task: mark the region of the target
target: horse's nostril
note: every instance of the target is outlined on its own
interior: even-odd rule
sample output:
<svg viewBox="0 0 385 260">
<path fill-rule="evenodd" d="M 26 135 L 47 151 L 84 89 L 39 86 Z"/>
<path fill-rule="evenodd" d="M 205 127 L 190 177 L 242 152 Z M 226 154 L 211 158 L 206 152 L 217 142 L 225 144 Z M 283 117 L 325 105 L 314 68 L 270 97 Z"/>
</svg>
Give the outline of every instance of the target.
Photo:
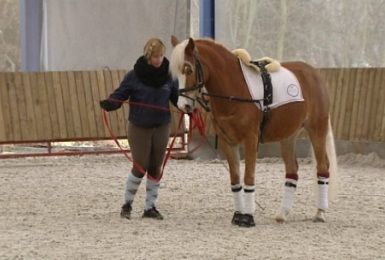
<svg viewBox="0 0 385 260">
<path fill-rule="evenodd" d="M 185 111 L 187 112 L 191 112 L 192 108 L 191 106 L 187 104 L 186 106 L 185 104 Z"/>
</svg>

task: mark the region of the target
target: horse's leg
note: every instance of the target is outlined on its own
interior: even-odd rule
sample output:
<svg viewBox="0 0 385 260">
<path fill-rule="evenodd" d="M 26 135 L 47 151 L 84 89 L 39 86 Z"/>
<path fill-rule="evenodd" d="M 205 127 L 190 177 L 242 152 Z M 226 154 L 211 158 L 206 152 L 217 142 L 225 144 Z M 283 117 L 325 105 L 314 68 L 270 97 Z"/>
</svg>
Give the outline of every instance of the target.
<svg viewBox="0 0 385 260">
<path fill-rule="evenodd" d="M 285 166 L 285 177 L 286 177 L 281 207 L 276 217 L 276 221 L 280 223 L 284 222 L 289 214 L 292 208 L 293 203 L 293 199 L 297 184 L 298 178 L 298 165 L 295 152 L 295 148 L 297 133 L 291 137 L 280 142 L 281 150 L 281 155 L 283 159 Z"/>
<path fill-rule="evenodd" d="M 311 126 L 307 128 L 308 132 L 313 148 L 317 166 L 318 189 L 317 212 L 313 220 L 316 222 L 325 222 L 325 218 L 324 214 L 328 207 L 328 195 L 329 173 L 329 161 L 327 155 L 326 145 L 326 141 L 328 129 L 328 121 L 323 120 L 318 122 L 320 124 L 312 128 Z"/>
<path fill-rule="evenodd" d="M 258 136 L 252 136 L 245 139 L 244 145 L 245 153 L 245 166 L 244 185 L 245 183 L 244 190 L 244 213 L 241 221 L 240 226 L 250 227 L 255 225 L 254 219 L 255 205 L 255 166 L 257 157 L 258 143 Z"/>
<path fill-rule="evenodd" d="M 230 174 L 231 189 L 232 191 L 234 203 L 234 209 L 235 211 L 232 220 L 232 224 L 239 225 L 244 209 L 243 194 L 243 190 L 242 185 L 240 181 L 240 164 L 239 145 L 232 145 L 228 144 L 225 140 L 221 139 L 220 141 L 221 149 L 224 153 L 228 162 Z"/>
</svg>

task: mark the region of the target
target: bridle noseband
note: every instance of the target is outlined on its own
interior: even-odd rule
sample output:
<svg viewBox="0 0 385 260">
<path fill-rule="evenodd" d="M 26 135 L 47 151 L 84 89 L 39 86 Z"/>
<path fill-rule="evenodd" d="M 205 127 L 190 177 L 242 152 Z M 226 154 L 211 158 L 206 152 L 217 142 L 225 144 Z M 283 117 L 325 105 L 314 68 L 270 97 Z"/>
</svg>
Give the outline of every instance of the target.
<svg viewBox="0 0 385 260">
<path fill-rule="evenodd" d="M 208 94 L 203 92 L 204 86 L 204 76 L 203 67 L 201 62 L 197 54 L 194 54 L 195 67 L 196 83 L 191 87 L 186 88 L 182 89 L 179 90 L 179 95 L 192 101 L 194 105 L 196 100 L 203 108 L 204 108 L 206 112 L 210 112 L 210 109 L 208 104 L 208 100 L 204 98 L 204 94 Z M 195 91 L 197 90 L 200 95 L 194 98 L 190 97 L 186 95 L 182 93 L 192 92 L 190 91 Z"/>
</svg>

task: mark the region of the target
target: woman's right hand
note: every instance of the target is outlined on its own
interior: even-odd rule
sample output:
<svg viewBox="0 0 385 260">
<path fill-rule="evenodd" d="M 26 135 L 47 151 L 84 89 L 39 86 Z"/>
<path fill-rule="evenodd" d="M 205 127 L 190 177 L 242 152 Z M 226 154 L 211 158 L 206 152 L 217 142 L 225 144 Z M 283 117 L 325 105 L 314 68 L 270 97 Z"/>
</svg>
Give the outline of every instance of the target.
<svg viewBox="0 0 385 260">
<path fill-rule="evenodd" d="M 112 111 L 116 109 L 116 106 L 110 101 L 106 99 L 107 100 L 101 100 L 100 103 L 100 107 L 106 111 Z"/>
</svg>

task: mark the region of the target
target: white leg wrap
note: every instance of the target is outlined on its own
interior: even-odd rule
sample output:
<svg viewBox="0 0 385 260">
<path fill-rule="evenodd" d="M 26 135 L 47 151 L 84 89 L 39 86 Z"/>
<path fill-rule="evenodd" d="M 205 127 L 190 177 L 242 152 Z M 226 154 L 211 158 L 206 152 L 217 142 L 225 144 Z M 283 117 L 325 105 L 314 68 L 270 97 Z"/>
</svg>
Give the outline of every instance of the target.
<svg viewBox="0 0 385 260">
<path fill-rule="evenodd" d="M 160 185 L 159 181 L 155 181 L 151 179 L 147 178 L 146 187 L 146 195 L 145 206 L 145 210 L 148 210 L 154 207 L 158 196 L 158 192 Z"/>
<path fill-rule="evenodd" d="M 282 201 L 281 209 L 288 212 L 291 211 L 293 204 L 294 193 L 295 193 L 297 182 L 296 180 L 290 179 L 287 178 L 285 183 L 284 192 L 283 198 Z"/>
<path fill-rule="evenodd" d="M 244 188 L 244 214 L 247 214 L 254 215 L 255 209 L 255 187 L 254 185 L 252 186 L 245 185 Z"/>
<path fill-rule="evenodd" d="M 241 184 L 237 184 L 231 186 L 234 202 L 234 207 L 235 211 L 237 211 L 241 213 L 243 213 L 244 209 L 244 204 L 243 197 L 244 193 Z"/>
<path fill-rule="evenodd" d="M 327 178 L 319 177 L 318 180 L 318 206 L 317 204 L 318 209 L 326 210 L 328 207 L 328 186 L 329 178 Z"/>
<path fill-rule="evenodd" d="M 132 203 L 134 199 L 135 195 L 142 180 L 142 178 L 139 178 L 133 175 L 131 171 L 128 175 L 127 182 L 126 180 L 125 196 L 124 194 L 125 199 L 125 203 L 130 202 L 128 203 Z"/>
</svg>

